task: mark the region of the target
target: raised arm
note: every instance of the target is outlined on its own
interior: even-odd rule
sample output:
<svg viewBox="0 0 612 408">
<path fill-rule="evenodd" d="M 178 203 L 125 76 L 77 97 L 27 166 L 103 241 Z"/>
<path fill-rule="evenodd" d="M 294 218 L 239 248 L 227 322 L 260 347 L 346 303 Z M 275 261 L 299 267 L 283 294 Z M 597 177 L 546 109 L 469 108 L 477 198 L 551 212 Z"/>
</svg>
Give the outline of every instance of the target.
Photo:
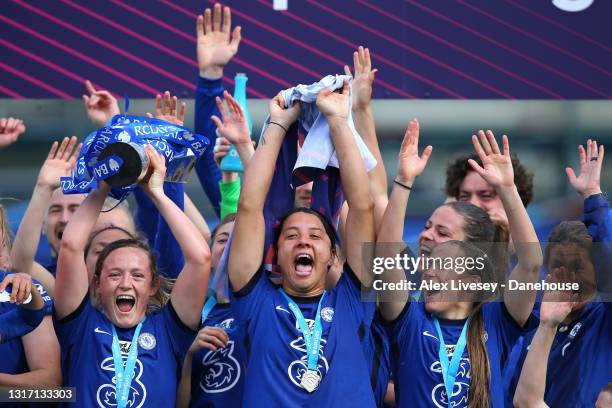
<svg viewBox="0 0 612 408">
<path fill-rule="evenodd" d="M 382 245 L 377 245 L 376 257 L 394 257 L 404 247 L 403 240 L 403 234 L 406 210 L 412 187 L 417 177 L 424 171 L 432 151 L 434 147 L 428 146 L 424 149 L 423 154 L 419 157 L 419 146 L 420 128 L 418 120 L 414 119 L 409 123 L 400 148 L 398 163 L 398 172 L 394 181 L 389 202 L 384 213 L 377 240 Z M 409 292 L 395 293 L 393 298 L 380 302 L 381 313 L 386 321 L 392 321 L 401 313 L 409 299 Z M 405 272 L 401 269 L 387 270 L 382 273 L 382 280 L 386 283 L 395 283 L 405 279 Z"/>
<path fill-rule="evenodd" d="M 539 272 L 543 261 L 542 251 L 535 230 L 521 199 L 514 181 L 514 173 L 511 161 L 508 137 L 503 135 L 503 154 L 500 150 L 492 131 L 487 130 L 486 134 L 482 130 L 471 137 L 475 149 L 484 166 L 483 168 L 473 160 L 469 160 L 470 166 L 486 181 L 495 188 L 501 200 L 509 221 L 509 230 L 519 261 L 510 274 L 509 279 L 525 283 L 536 282 L 539 276 Z M 536 297 L 535 291 L 504 291 L 504 302 L 507 309 L 516 322 L 522 327 L 531 314 Z"/>
<path fill-rule="evenodd" d="M 196 89 L 195 108 L 195 132 L 206 135 L 214 146 L 215 142 L 215 125 L 211 118 L 212 113 L 218 115 L 215 98 L 222 95 L 224 90 L 223 81 L 224 67 L 230 62 L 232 57 L 237 53 L 241 37 L 241 29 L 240 25 L 231 30 L 231 12 L 229 7 L 222 8 L 220 4 L 216 4 L 213 9 L 205 9 L 204 14 L 197 17 L 197 58 L 199 70 L 199 77 Z M 205 192 L 218 215 L 221 198 L 218 183 L 221 178 L 220 170 L 215 163 L 212 149 L 207 149 L 204 154 L 197 162 L 195 168 L 199 179 Z"/>
<path fill-rule="evenodd" d="M 284 102 L 279 94 L 269 103 L 270 115 L 270 122 L 255 153 L 246 167 L 243 176 L 243 185 L 238 204 L 238 208 L 228 263 L 229 278 L 233 291 L 238 291 L 246 285 L 262 265 L 265 236 L 265 225 L 263 211 L 265 202 L 272 180 L 278 155 L 287 130 L 299 116 L 300 108 L 298 102 L 290 108 L 284 109 Z"/>
<path fill-rule="evenodd" d="M 220 4 L 216 4 L 211 12 L 210 8 L 205 9 L 204 14 L 197 17 L 197 54 L 199 73 L 201 77 L 211 79 L 220 79 L 223 75 L 224 68 L 230 61 L 233 56 L 237 53 L 241 38 L 241 27 L 237 26 L 231 31 L 231 11 L 229 7 L 222 8 Z"/>
<path fill-rule="evenodd" d="M 184 192 L 184 210 L 186 214 L 189 218 L 194 224 L 207 242 L 210 239 L 211 233 L 210 229 L 205 219 L 200 212 L 188 195 Z"/>
<path fill-rule="evenodd" d="M 388 201 L 387 190 L 387 177 L 376 134 L 374 118 L 371 106 L 372 90 L 372 85 L 378 70 L 372 68 L 369 48 L 360 47 L 353 54 L 354 70 L 355 74 L 352 86 L 353 101 L 352 106 L 352 115 L 356 129 L 377 161 L 377 166 L 368 173 L 368 177 L 370 185 L 370 191 L 374 205 L 374 215 L 377 231 L 380 226 Z M 345 74 L 351 75 L 350 69 L 345 65 Z"/>
<path fill-rule="evenodd" d="M 171 294 L 172 304 L 182 322 L 189 327 L 195 330 L 199 326 L 202 308 L 207 288 L 210 271 L 210 250 L 205 240 L 195 226 L 178 206 L 168 198 L 164 192 L 165 164 L 163 156 L 151 146 L 147 145 L 146 150 L 149 157 L 151 170 L 150 175 L 141 182 L 145 191 L 164 219 L 182 250 L 185 262 L 183 269 L 177 278 Z"/>
<path fill-rule="evenodd" d="M 138 229 L 144 234 L 152 248 L 157 249 L 159 248 L 157 241 L 160 217 L 157 209 L 141 188 L 137 187 L 134 191 L 133 196 L 137 204 L 137 209 L 135 215 L 135 221 Z M 178 98 L 171 96 L 170 91 L 165 91 L 163 96 L 160 94 L 156 95 L 154 114 L 149 112 L 144 115 L 151 118 L 154 117 L 181 126 L 183 125 L 186 106 L 183 102 L 178 110 Z M 179 259 L 171 262 L 178 266 L 178 269 L 174 267 L 172 275 L 176 276 L 182 268 L 183 261 L 181 255 Z M 169 196 L 176 202 L 184 200 L 184 192 L 182 192 L 179 198 L 177 194 Z M 165 236 L 167 231 L 162 231 L 162 239 L 167 238 Z M 172 242 L 173 250 L 177 248 L 176 242 Z M 163 219 L 161 223 L 163 227 Z"/>
<path fill-rule="evenodd" d="M 584 215 L 583 220 L 593 238 L 594 242 L 612 242 L 612 217 L 610 213 L 609 203 L 605 206 L 605 198 L 602 206 L 602 193 L 600 182 L 601 171 L 604 158 L 604 145 L 598 146 L 595 140 L 588 139 L 586 149 L 581 145 L 578 146 L 579 159 L 579 174 L 577 177 L 572 168 L 568 167 L 565 169 L 569 182 L 572 187 L 584 200 Z"/>
<path fill-rule="evenodd" d="M 139 206 L 139 221 L 146 223 L 155 223 L 154 238 L 148 237 L 156 252 L 165 255 L 158 259 L 157 267 L 162 275 L 171 279 L 175 279 L 183 268 L 184 261 L 181 249 L 176 239 L 173 235 L 166 222 L 150 199 L 146 194 L 135 195 Z M 157 94 L 156 98 L 155 115 L 146 112 L 147 117 L 153 117 L 179 126 L 183 125 L 186 108 L 186 104 L 182 102 L 179 107 L 178 98 L 167 91 L 162 95 Z M 184 185 L 180 183 L 164 182 L 164 193 L 183 212 L 185 207 L 184 198 L 185 198 Z M 148 233 L 151 234 L 151 228 L 147 227 Z"/>
<path fill-rule="evenodd" d="M 600 177 L 605 153 L 603 144 L 598 147 L 596 140 L 588 139 L 586 149 L 579 145 L 580 171 L 578 178 L 570 167 L 565 169 L 570 183 L 576 192 L 584 198 L 584 208 L 583 221 L 595 243 L 592 257 L 596 273 L 597 288 L 601 296 L 609 297 L 612 292 L 612 275 L 609 270 L 609 266 L 612 262 L 612 249 L 610 245 L 612 241 L 612 211 L 608 196 L 602 193 L 600 182 Z M 612 309 L 610 302 L 603 302 L 608 309 Z"/>
<path fill-rule="evenodd" d="M 226 109 L 221 98 L 217 96 L 216 101 L 222 120 L 214 114 L 211 118 L 216 124 L 219 135 L 217 138 L 214 150 L 215 161 L 219 167 L 221 162 L 230 149 L 230 144 L 234 145 L 242 164 L 243 168 L 246 168 L 254 153 L 254 148 L 250 136 L 247 120 L 239 103 L 225 90 L 224 97 L 229 109 Z M 221 195 L 221 220 L 228 214 L 236 212 L 241 183 L 237 172 L 232 172 L 222 171 L 222 180 L 219 184 Z"/>
<path fill-rule="evenodd" d="M 88 93 L 82 95 L 87 114 L 90 120 L 98 127 L 102 127 L 108 123 L 112 118 L 114 116 L 120 113 L 118 102 L 114 96 L 107 90 L 96 90 L 90 80 L 85 80 L 85 86 Z"/>
<path fill-rule="evenodd" d="M 11 253 L 11 263 L 16 270 L 31 273 L 33 277 L 43 283 L 46 289 L 53 298 L 54 288 L 49 279 L 49 274 L 34 264 L 34 259 L 39 242 L 44 218 L 46 212 L 54 190 L 59 186 L 61 176 L 67 176 L 75 163 L 80 149 L 80 145 L 75 148 L 77 139 L 74 135 L 72 138 L 64 138 L 58 149 L 58 142 L 54 142 L 44 163 L 39 172 L 38 178 L 31 198 L 18 230 Z"/>
<path fill-rule="evenodd" d="M 348 205 L 348 211 L 346 225 L 346 238 L 343 248 L 347 261 L 354 272 L 364 286 L 368 287 L 371 283 L 371 276 L 369 271 L 364 270 L 362 254 L 363 242 L 374 243 L 376 238 L 375 231 L 373 209 L 373 203 L 368 184 L 362 182 L 367 179 L 367 174 L 356 142 L 348 125 L 349 107 L 349 83 L 345 78 L 342 93 L 333 92 L 330 88 L 319 92 L 316 103 L 321 113 L 325 115 L 328 122 L 331 137 L 338 156 L 341 180 Z"/>
<path fill-rule="evenodd" d="M 84 257 L 84 251 L 90 235 L 95 225 L 106 198 L 110 190 L 110 186 L 100 180 L 98 189 L 92 190 L 84 201 L 74 214 L 64 231 L 60 246 L 57 268 L 55 290 L 56 296 L 54 304 L 58 319 L 62 319 L 76 310 L 88 293 L 89 279 Z"/>
<path fill-rule="evenodd" d="M 247 120 L 239 103 L 225 90 L 224 97 L 229 109 L 226 109 L 220 96 L 216 98 L 216 103 L 222 118 L 222 122 L 217 115 L 212 115 L 211 118 L 219 130 L 219 134 L 235 146 L 241 161 L 244 169 L 248 165 L 254 153 L 254 148 L 250 136 Z"/>
<path fill-rule="evenodd" d="M 556 292 L 546 292 L 540 310 L 540 324 L 531 342 L 527 356 L 523 365 L 513 400 L 514 406 L 520 408 L 547 408 L 548 406 L 544 401 L 548 360 L 549 354 L 559 325 L 568 315 L 572 309 L 571 294 L 558 291 Z M 546 278 L 549 283 L 556 280 L 554 272 Z M 557 269 L 566 269 L 562 267 Z"/>
<path fill-rule="evenodd" d="M 15 143 L 20 136 L 25 133 L 26 129 L 25 125 L 23 124 L 23 120 L 15 118 L 10 117 L 8 118 L 0 118 L 0 149 L 3 149 Z"/>
<path fill-rule="evenodd" d="M 37 262 L 34 262 L 31 269 L 30 274 L 33 278 L 40 282 L 51 298 L 54 298 L 55 292 L 55 277 L 43 266 Z"/>
</svg>

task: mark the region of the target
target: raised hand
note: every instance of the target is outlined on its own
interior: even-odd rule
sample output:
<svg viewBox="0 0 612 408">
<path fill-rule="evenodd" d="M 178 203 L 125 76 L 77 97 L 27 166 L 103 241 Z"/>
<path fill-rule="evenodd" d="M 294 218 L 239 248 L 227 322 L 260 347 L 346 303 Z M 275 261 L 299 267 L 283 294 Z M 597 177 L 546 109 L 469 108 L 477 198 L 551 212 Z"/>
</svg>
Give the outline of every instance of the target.
<svg viewBox="0 0 612 408">
<path fill-rule="evenodd" d="M 379 69 L 372 69 L 370 54 L 369 49 L 362 46 L 359 46 L 357 51 L 353 52 L 354 68 L 355 74 L 352 85 L 353 104 L 352 107 L 353 110 L 364 109 L 370 104 L 372 92 L 372 84 Z M 345 64 L 344 69 L 346 75 L 351 76 L 351 72 L 349 67 Z"/>
<path fill-rule="evenodd" d="M 326 89 L 320 92 L 316 100 L 316 104 L 320 112 L 324 114 L 328 120 L 333 117 L 347 120 L 349 112 L 348 106 L 349 96 L 349 83 L 348 79 L 345 79 L 340 93 L 334 91 L 330 89 Z"/>
<path fill-rule="evenodd" d="M 565 169 L 568 179 L 574 190 L 584 198 L 586 198 L 592 195 L 601 193 L 600 182 L 600 177 L 604 156 L 604 146 L 600 144 L 599 149 L 595 140 L 587 139 L 586 153 L 582 145 L 578 145 L 578 150 L 580 161 L 579 177 L 576 176 L 573 169 L 569 167 Z"/>
<path fill-rule="evenodd" d="M 509 229 L 509 224 L 508 217 L 505 211 L 501 208 L 496 207 L 496 208 L 487 209 L 487 213 L 493 223 L 501 227 L 506 231 L 510 230 Z"/>
<path fill-rule="evenodd" d="M 23 120 L 15 118 L 10 117 L 8 118 L 0 118 L 0 149 L 7 147 L 11 145 L 16 142 L 18 138 L 21 134 L 25 133 L 26 129 L 25 125 L 23 124 Z"/>
<path fill-rule="evenodd" d="M 120 113 L 119 106 L 117 100 L 113 97 L 111 93 L 105 90 L 96 90 L 90 81 L 86 80 L 85 85 L 89 95 L 83 94 L 83 99 L 88 116 L 91 121 L 98 126 L 102 127 L 114 116 Z"/>
<path fill-rule="evenodd" d="M 162 104 L 162 96 L 158 94 L 156 97 L 156 107 L 155 116 L 147 111 L 146 116 L 151 118 L 154 117 L 158 119 L 163 120 L 176 125 L 182 126 L 184 122 L 184 118 L 186 109 L 186 103 L 182 102 L 179 110 L 177 112 L 178 98 L 175 96 L 171 96 L 170 92 L 166 91 L 163 96 L 163 107 Z"/>
<path fill-rule="evenodd" d="M 36 290 L 34 286 L 30 275 L 23 273 L 8 274 L 1 283 L 0 281 L 0 293 L 5 291 L 7 286 L 11 285 L 10 303 L 14 303 L 19 305 L 26 301 L 33 289 Z"/>
<path fill-rule="evenodd" d="M 214 160 L 218 167 L 220 167 L 220 163 L 230 150 L 231 143 L 226 138 L 222 136 L 217 136 L 216 140 L 214 148 L 213 147 Z"/>
<path fill-rule="evenodd" d="M 566 290 L 560 291 L 545 291 L 540 310 L 540 319 L 541 323 L 556 326 L 562 322 L 570 313 L 577 300 L 577 296 L 574 292 Z M 546 282 L 550 284 L 555 283 L 566 283 L 575 282 L 575 274 L 563 267 L 554 268 L 546 278 Z"/>
<path fill-rule="evenodd" d="M 412 119 L 409 123 L 400 148 L 398 166 L 397 181 L 403 184 L 407 184 L 411 186 L 415 179 L 424 171 L 433 149 L 430 144 L 424 149 L 423 154 L 419 157 L 419 145 L 420 127 L 417 119 Z"/>
<path fill-rule="evenodd" d="M 221 4 L 215 4 L 213 13 L 209 8 L 205 9 L 204 15 L 197 16 L 197 58 L 201 77 L 212 79 L 218 79 L 222 77 L 224 67 L 237 52 L 241 37 L 241 27 L 237 26 L 231 32 L 231 12 L 229 7 L 223 7 L 223 23 L 221 13 Z"/>
<path fill-rule="evenodd" d="M 65 137 L 62 141 L 60 146 L 57 141 L 53 143 L 48 155 L 39 172 L 37 183 L 40 186 L 48 187 L 54 189 L 59 186 L 61 177 L 70 175 L 70 170 L 74 167 L 82 144 L 80 144 L 75 148 L 77 141 L 76 135 L 70 138 Z"/>
<path fill-rule="evenodd" d="M 163 155 L 155 150 L 151 145 L 145 145 L 145 150 L 149 159 L 149 166 L 147 174 L 139 183 L 150 197 L 163 195 L 165 194 L 163 188 L 165 178 L 166 168 L 165 160 Z"/>
<path fill-rule="evenodd" d="M 285 103 L 281 93 L 279 93 L 271 100 L 269 104 L 270 118 L 270 122 L 274 122 L 281 125 L 286 130 L 297 120 L 300 114 L 301 110 L 301 106 L 299 101 L 295 101 L 291 107 L 285 109 Z"/>
<path fill-rule="evenodd" d="M 251 143 L 250 134 L 247 120 L 239 103 L 225 90 L 224 96 L 228 109 L 226 109 L 220 97 L 216 97 L 216 102 L 222 117 L 221 121 L 216 115 L 212 115 L 211 118 L 217 126 L 220 136 L 225 138 L 234 145 Z"/>
<path fill-rule="evenodd" d="M 514 175 L 512 166 L 508 139 L 506 135 L 503 135 L 503 154 L 500 150 L 492 130 L 483 131 L 481 129 L 478 133 L 479 138 L 475 135 L 472 136 L 472 140 L 475 150 L 483 164 L 483 168 L 474 160 L 471 159 L 467 161 L 473 169 L 491 185 L 496 188 L 510 187 L 514 185 Z"/>
</svg>

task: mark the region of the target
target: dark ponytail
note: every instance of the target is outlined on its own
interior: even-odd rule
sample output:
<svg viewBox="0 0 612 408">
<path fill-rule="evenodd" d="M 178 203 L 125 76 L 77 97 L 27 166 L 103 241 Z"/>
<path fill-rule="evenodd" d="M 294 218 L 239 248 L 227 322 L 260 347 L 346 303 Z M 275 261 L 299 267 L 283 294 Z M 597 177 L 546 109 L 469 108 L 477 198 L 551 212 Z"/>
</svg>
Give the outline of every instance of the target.
<svg viewBox="0 0 612 408">
<path fill-rule="evenodd" d="M 480 274 L 481 282 L 505 282 L 506 275 L 508 268 L 508 253 L 509 231 L 504 227 L 493 223 L 487 213 L 482 209 L 472 204 L 464 202 L 452 202 L 444 205 L 451 207 L 463 220 L 464 224 L 465 241 L 450 241 L 464 250 L 464 254 L 474 257 L 484 252 L 489 260 Z M 468 329 L 467 347 L 470 361 L 470 385 L 468 395 L 468 408 L 488 408 L 490 391 L 490 364 L 485 342 L 484 320 L 482 310 L 483 304 L 499 294 L 480 294 L 477 298 Z"/>
<path fill-rule="evenodd" d="M 483 305 L 492 300 L 496 296 L 488 291 L 471 292 L 471 299 L 474 303 L 467 335 L 467 347 L 470 363 L 470 385 L 468 395 L 468 408 L 488 408 L 490 391 L 490 366 L 485 336 L 484 320 L 482 311 Z M 473 259 L 482 258 L 483 268 L 473 268 L 465 270 L 468 274 L 480 276 L 481 282 L 491 282 L 496 274 L 496 266 L 481 246 L 482 243 L 475 243 L 463 241 L 449 241 L 438 245 L 453 245 L 461 251 L 461 256 Z"/>
<path fill-rule="evenodd" d="M 468 395 L 468 408 L 489 408 L 490 381 L 490 367 L 488 355 L 485 344 L 485 337 L 484 322 L 481 302 L 472 310 L 472 316 L 468 330 L 467 346 L 470 363 L 470 385 Z"/>
</svg>

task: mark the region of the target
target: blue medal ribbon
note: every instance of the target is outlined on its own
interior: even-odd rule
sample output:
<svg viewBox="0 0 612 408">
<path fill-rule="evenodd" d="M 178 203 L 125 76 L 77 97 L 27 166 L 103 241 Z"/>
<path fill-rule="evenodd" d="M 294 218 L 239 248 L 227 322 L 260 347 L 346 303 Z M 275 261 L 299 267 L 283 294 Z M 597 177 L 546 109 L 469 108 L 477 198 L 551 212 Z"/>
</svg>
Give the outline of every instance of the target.
<svg viewBox="0 0 612 408">
<path fill-rule="evenodd" d="M 115 372 L 115 386 L 117 407 L 122 408 L 126 407 L 134 374 L 135 365 L 138 354 L 138 340 L 144 319 L 136 328 L 132 340 L 127 360 L 124 367 L 118 336 L 114 325 L 112 325 L 112 335 L 113 333 L 112 349 Z"/>
<path fill-rule="evenodd" d="M 305 342 L 307 353 L 308 370 L 318 372 L 318 364 L 320 344 L 323 330 L 322 331 L 321 315 L 320 317 L 321 307 L 326 292 L 324 291 L 319 301 L 313 328 L 313 330 L 311 331 L 300 309 L 290 297 L 286 293 L 281 287 L 279 290 L 286 299 L 289 307 L 295 317 L 303 336 Z"/>
<path fill-rule="evenodd" d="M 448 401 L 448 407 L 451 408 L 451 401 L 458 371 L 463 353 L 467 344 L 467 331 L 471 317 L 468 317 L 464 325 L 461 333 L 454 350 L 452 358 L 449 362 L 446 346 L 444 342 L 443 335 L 439 322 L 436 316 L 432 315 L 434 324 L 438 333 L 440 346 L 439 351 L 439 358 Z"/>
<path fill-rule="evenodd" d="M 207 300 L 203 307 L 201 315 L 201 324 L 203 325 L 208 316 L 216 304 L 218 303 L 215 296 L 210 296 Z"/>
</svg>

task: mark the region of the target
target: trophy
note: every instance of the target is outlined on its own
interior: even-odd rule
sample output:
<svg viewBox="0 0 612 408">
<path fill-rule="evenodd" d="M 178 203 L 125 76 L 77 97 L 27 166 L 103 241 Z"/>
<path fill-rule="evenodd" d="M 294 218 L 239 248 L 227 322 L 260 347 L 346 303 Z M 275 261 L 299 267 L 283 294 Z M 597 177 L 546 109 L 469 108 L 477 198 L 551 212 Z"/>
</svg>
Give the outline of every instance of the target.
<svg viewBox="0 0 612 408">
<path fill-rule="evenodd" d="M 66 194 L 87 193 L 96 186 L 97 180 L 103 180 L 112 187 L 110 196 L 120 201 L 126 198 L 129 193 L 148 172 L 149 160 L 144 147 L 148 143 L 166 158 L 166 181 L 177 182 L 186 182 L 196 160 L 203 154 L 210 142 L 206 137 L 193 133 L 185 127 L 154 118 L 126 115 L 116 115 L 108 125 L 89 135 L 80 151 L 76 169 L 70 177 L 61 177 L 62 190 Z"/>
<path fill-rule="evenodd" d="M 132 142 L 125 143 L 121 142 L 117 142 L 109 145 L 103 149 L 99 156 L 100 161 L 112 155 L 114 155 L 122 159 L 123 163 L 119 168 L 114 168 L 111 161 L 111 170 L 119 170 L 116 174 L 107 178 L 105 181 L 113 187 L 123 187 L 131 185 L 144 177 L 148 170 L 149 160 L 143 145 Z"/>
</svg>

